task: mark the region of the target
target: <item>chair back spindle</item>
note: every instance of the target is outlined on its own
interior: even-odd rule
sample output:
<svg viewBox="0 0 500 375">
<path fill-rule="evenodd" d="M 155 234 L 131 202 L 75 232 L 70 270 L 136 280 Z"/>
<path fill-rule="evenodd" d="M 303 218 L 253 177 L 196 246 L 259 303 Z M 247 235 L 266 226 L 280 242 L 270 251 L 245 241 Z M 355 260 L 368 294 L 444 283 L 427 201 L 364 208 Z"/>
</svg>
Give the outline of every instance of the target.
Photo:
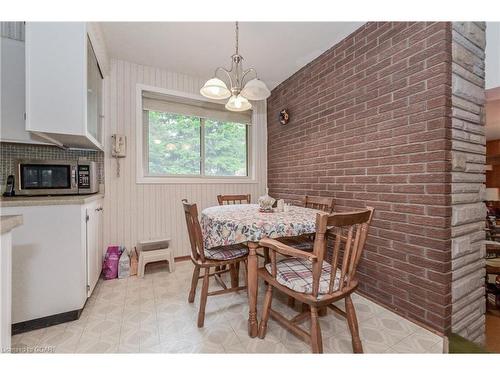
<svg viewBox="0 0 500 375">
<path fill-rule="evenodd" d="M 203 262 L 205 261 L 203 239 L 201 227 L 198 218 L 198 213 L 196 204 L 191 204 L 185 199 L 182 200 L 185 215 L 189 238 L 191 246 L 191 254 L 194 260 L 200 260 Z"/>
</svg>

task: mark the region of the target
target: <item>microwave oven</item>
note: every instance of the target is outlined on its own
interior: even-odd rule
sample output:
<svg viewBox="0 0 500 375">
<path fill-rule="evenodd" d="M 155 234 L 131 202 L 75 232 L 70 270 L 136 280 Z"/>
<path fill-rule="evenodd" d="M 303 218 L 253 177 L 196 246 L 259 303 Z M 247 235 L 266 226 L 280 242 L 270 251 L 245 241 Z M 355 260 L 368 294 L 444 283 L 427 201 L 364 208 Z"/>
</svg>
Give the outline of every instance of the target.
<svg viewBox="0 0 500 375">
<path fill-rule="evenodd" d="M 15 195 L 66 195 L 89 194 L 97 193 L 99 188 L 96 162 L 90 161 L 41 160 L 31 160 L 23 159 L 17 161 L 17 166 L 15 184 Z"/>
</svg>

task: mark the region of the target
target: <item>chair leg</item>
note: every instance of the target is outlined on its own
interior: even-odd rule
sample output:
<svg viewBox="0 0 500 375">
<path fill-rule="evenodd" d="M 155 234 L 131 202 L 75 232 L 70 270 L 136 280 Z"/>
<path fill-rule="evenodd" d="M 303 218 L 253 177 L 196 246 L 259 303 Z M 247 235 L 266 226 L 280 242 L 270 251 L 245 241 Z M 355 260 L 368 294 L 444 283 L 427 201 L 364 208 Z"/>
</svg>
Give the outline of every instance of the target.
<svg viewBox="0 0 500 375">
<path fill-rule="evenodd" d="M 318 309 L 314 306 L 310 306 L 311 320 L 310 332 L 311 334 L 311 345 L 313 353 L 323 353 L 322 337 L 320 327 L 318 316 Z"/>
<path fill-rule="evenodd" d="M 289 307 L 294 308 L 295 306 L 295 299 L 293 297 L 289 296 L 288 297 L 287 304 Z"/>
<path fill-rule="evenodd" d="M 200 299 L 200 304 L 198 318 L 198 327 L 203 327 L 204 323 L 205 313 L 205 309 L 208 295 L 209 279 L 209 275 L 210 269 L 211 268 L 207 267 L 204 274 L 203 281 L 202 289 Z"/>
<path fill-rule="evenodd" d="M 272 294 L 273 290 L 272 285 L 268 284 L 264 300 L 263 307 L 262 316 L 261 321 L 259 326 L 258 337 L 262 339 L 265 337 L 267 330 L 267 324 L 270 316 L 270 312 L 272 301 Z"/>
<path fill-rule="evenodd" d="M 144 259 L 141 253 L 139 254 L 138 269 L 138 277 L 143 278 L 144 276 L 144 267 L 145 267 L 144 263 Z"/>
<path fill-rule="evenodd" d="M 267 264 L 271 262 L 270 259 L 269 250 L 268 248 L 264 248 L 263 250 L 264 256 L 264 264 Z"/>
<path fill-rule="evenodd" d="M 238 287 L 239 282 L 238 278 L 239 280 L 238 270 L 236 264 L 230 264 L 229 267 L 230 271 L 231 285 L 232 288 L 237 287 Z"/>
<path fill-rule="evenodd" d="M 171 273 L 175 271 L 175 264 L 174 255 L 171 251 L 170 253 L 168 262 L 169 272 Z"/>
<path fill-rule="evenodd" d="M 352 345 L 354 353 L 363 353 L 362 343 L 360 339 L 357 320 L 354 306 L 350 296 L 345 296 L 345 305 L 348 325 L 351 333 L 352 339 Z"/>
<path fill-rule="evenodd" d="M 243 280 L 245 280 L 245 286 L 247 283 L 248 278 L 247 263 L 245 259 L 243 262 L 242 260 L 243 264 L 242 270 L 243 272 Z"/>
<path fill-rule="evenodd" d="M 236 262 L 234 265 L 234 266 L 236 270 L 236 278 L 238 282 L 237 286 L 239 286 L 240 274 L 240 262 Z"/>
<path fill-rule="evenodd" d="M 189 294 L 188 301 L 189 303 L 193 303 L 194 301 L 196 290 L 197 285 L 200 272 L 200 268 L 199 266 L 195 266 L 192 277 L 191 288 Z"/>
<path fill-rule="evenodd" d="M 310 310 L 310 308 L 308 304 L 304 303 L 302 303 L 301 306 L 301 312 L 311 311 Z"/>
</svg>

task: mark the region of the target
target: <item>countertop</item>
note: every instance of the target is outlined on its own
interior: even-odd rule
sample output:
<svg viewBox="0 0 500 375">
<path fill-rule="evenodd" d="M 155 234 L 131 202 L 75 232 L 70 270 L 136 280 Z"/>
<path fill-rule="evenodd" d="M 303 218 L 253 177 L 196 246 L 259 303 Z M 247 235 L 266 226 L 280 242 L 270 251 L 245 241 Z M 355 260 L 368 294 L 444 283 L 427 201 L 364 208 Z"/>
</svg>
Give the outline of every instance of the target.
<svg viewBox="0 0 500 375">
<path fill-rule="evenodd" d="M 105 194 L 99 193 L 94 194 L 84 195 L 71 195 L 63 196 L 65 195 L 53 196 L 26 196 L 4 197 L 0 197 L 0 207 L 8 207 L 31 206 L 63 205 L 77 205 L 84 204 L 103 198 Z"/>
<path fill-rule="evenodd" d="M 22 225 L 23 221 L 23 216 L 21 215 L 2 215 L 4 216 L 0 216 L 0 230 L 1 234 L 7 233 L 17 226 Z"/>
</svg>

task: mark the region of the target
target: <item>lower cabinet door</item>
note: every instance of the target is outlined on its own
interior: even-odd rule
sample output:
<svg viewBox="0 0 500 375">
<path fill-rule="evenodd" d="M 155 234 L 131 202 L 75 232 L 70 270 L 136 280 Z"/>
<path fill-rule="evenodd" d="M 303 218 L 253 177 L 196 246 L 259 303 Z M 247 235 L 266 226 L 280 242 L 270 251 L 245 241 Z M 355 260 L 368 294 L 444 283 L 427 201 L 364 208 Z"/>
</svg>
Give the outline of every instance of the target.
<svg viewBox="0 0 500 375">
<path fill-rule="evenodd" d="M 99 234 L 100 212 L 97 204 L 89 204 L 86 209 L 86 247 L 87 257 L 87 296 L 90 296 L 94 289 L 100 276 L 101 266 L 101 261 L 99 253 L 100 247 L 98 243 L 99 239 Z"/>
<path fill-rule="evenodd" d="M 102 272 L 102 267 L 104 256 L 104 248 L 103 231 L 104 221 L 103 202 L 101 201 L 98 205 L 98 212 L 97 219 L 98 217 L 97 228 L 97 234 L 98 232 L 97 241 L 97 248 L 98 260 L 97 267 L 98 265 L 97 272 L 97 277 L 99 278 Z"/>
</svg>

